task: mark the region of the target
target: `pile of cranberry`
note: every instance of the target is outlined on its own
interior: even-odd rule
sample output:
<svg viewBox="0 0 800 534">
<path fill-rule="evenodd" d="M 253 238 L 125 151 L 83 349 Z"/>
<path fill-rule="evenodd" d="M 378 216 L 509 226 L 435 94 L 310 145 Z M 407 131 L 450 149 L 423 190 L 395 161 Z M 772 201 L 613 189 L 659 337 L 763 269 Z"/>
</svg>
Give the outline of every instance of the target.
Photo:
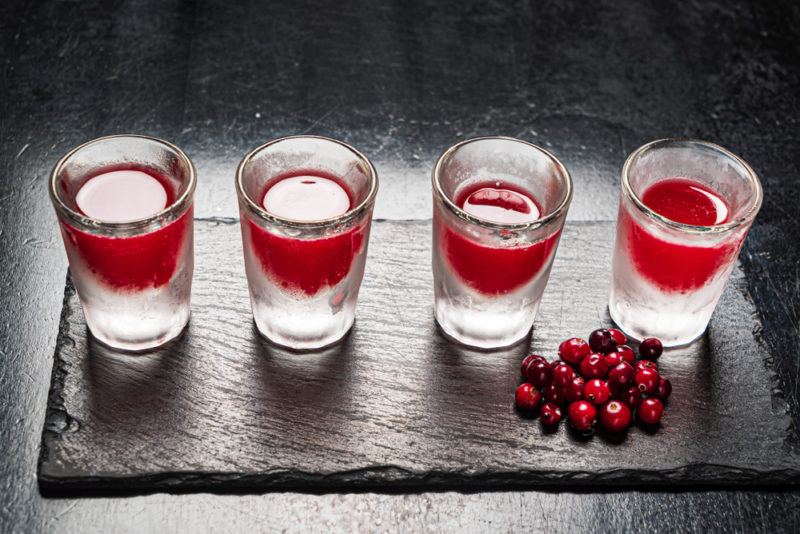
<svg viewBox="0 0 800 534">
<path fill-rule="evenodd" d="M 664 402 L 669 397 L 672 387 L 669 380 L 660 376 L 656 362 L 663 352 L 662 342 L 655 338 L 644 339 L 639 346 L 640 360 L 636 360 L 634 350 L 626 344 L 627 338 L 621 331 L 614 329 L 598 329 L 591 333 L 588 343 L 580 338 L 569 338 L 559 345 L 560 360 L 549 362 L 542 356 L 531 354 L 524 359 L 520 370 L 526 381 L 517 388 L 515 398 L 517 407 L 526 411 L 538 410 L 542 423 L 548 426 L 557 425 L 562 417 L 562 406 L 568 404 L 567 416 L 571 426 L 582 433 L 591 431 L 598 420 L 601 426 L 609 432 L 622 432 L 630 426 L 635 411 L 638 422 L 648 425 L 658 425 L 664 411 Z"/>
</svg>

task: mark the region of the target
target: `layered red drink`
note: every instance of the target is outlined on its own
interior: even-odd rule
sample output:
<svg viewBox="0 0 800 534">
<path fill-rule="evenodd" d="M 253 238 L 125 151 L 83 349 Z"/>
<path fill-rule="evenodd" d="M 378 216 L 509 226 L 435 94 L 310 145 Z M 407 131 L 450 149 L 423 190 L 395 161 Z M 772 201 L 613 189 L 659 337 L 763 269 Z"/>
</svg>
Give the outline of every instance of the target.
<svg viewBox="0 0 800 534">
<path fill-rule="evenodd" d="M 533 145 L 509 138 L 483 138 L 464 142 L 448 150 L 440 159 L 434 171 L 434 239 L 433 262 L 436 320 L 447 335 L 464 344 L 485 348 L 509 345 L 523 338 L 532 326 L 550 270 L 571 197 L 571 181 L 566 170 L 551 154 Z"/>
<path fill-rule="evenodd" d="M 761 204 L 761 187 L 755 174 L 743 161 L 716 145 L 692 140 L 663 140 L 646 145 L 630 156 L 623 171 L 623 189 L 619 212 L 609 308 L 612 318 L 635 338 L 658 337 L 668 346 L 686 344 L 702 334 L 720 297 L 753 219 Z"/>
<path fill-rule="evenodd" d="M 540 241 L 516 247 L 497 247 L 481 243 L 449 227 L 443 227 L 440 231 L 442 253 L 454 274 L 475 291 L 483 295 L 492 296 L 507 294 L 529 283 L 546 268 L 558 241 L 560 230 Z M 533 195 L 502 181 L 476 183 L 459 194 L 456 203 L 465 213 L 499 224 L 510 224 L 533 223 L 541 217 L 541 209 Z"/>
<path fill-rule="evenodd" d="M 358 293 L 363 276 L 372 210 L 377 189 L 377 177 L 370 163 L 351 147 L 333 140 L 309 136 L 287 138 L 264 145 L 247 156 L 240 166 L 237 178 L 246 268 L 255 322 L 261 333 L 278 344 L 297 349 L 312 349 L 328 345 L 343 337 L 352 325 Z"/>
<path fill-rule="evenodd" d="M 72 151 L 55 168 L 51 184 L 51 196 L 58 215 L 73 282 L 78 292 L 89 328 L 96 338 L 112 347 L 127 350 L 142 350 L 155 347 L 178 335 L 188 321 L 193 263 L 192 225 L 192 205 L 195 177 L 190 161 L 179 149 L 160 140 L 136 136 L 114 136 L 93 141 Z"/>
</svg>

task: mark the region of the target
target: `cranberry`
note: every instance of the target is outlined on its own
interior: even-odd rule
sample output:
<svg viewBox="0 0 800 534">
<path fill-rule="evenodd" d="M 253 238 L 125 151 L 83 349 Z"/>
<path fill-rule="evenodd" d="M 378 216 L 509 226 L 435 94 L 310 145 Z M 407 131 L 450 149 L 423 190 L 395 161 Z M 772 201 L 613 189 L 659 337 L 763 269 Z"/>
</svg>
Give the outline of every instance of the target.
<svg viewBox="0 0 800 534">
<path fill-rule="evenodd" d="M 587 382 L 584 389 L 584 395 L 585 399 L 597 405 L 601 405 L 609 400 L 611 393 L 608 384 L 604 381 L 600 379 L 592 379 Z"/>
<path fill-rule="evenodd" d="M 647 424 L 654 425 L 658 423 L 663 415 L 664 407 L 662 401 L 656 398 L 647 398 L 640 404 L 637 410 L 637 415 L 640 421 Z"/>
<path fill-rule="evenodd" d="M 564 390 L 564 395 L 567 402 L 574 402 L 579 400 L 583 400 L 584 396 L 585 382 L 584 378 L 576 375 L 571 381 Z"/>
<path fill-rule="evenodd" d="M 526 377 L 529 382 L 538 388 L 541 388 L 550 383 L 552 370 L 549 364 L 544 360 L 537 360 L 532 362 L 531 362 L 527 369 Z"/>
<path fill-rule="evenodd" d="M 663 346 L 661 341 L 656 338 L 646 338 L 641 343 L 639 349 L 640 356 L 643 358 L 653 360 L 658 359 L 661 355 L 663 351 Z"/>
<path fill-rule="evenodd" d="M 613 329 L 608 329 L 615 342 L 619 345 L 623 345 L 627 342 L 627 338 L 623 332 L 617 329 L 611 328 Z"/>
<path fill-rule="evenodd" d="M 636 374 L 634 380 L 636 385 L 642 393 L 652 394 L 656 391 L 660 378 L 656 370 L 650 369 L 640 369 Z"/>
<path fill-rule="evenodd" d="M 655 396 L 663 401 L 668 399 L 671 393 L 672 389 L 671 383 L 668 379 L 661 377 L 656 388 Z"/>
<path fill-rule="evenodd" d="M 573 428 L 580 431 L 587 431 L 591 430 L 595 422 L 597 415 L 597 411 L 594 405 L 589 402 L 584 400 L 580 400 L 569 405 L 568 410 L 568 419 Z"/>
<path fill-rule="evenodd" d="M 523 377 L 527 377 L 527 370 L 530 364 L 536 361 L 547 361 L 541 356 L 533 354 L 526 356 L 523 360 L 521 364 L 521 373 Z"/>
<path fill-rule="evenodd" d="M 585 378 L 604 378 L 608 370 L 608 366 L 603 355 L 595 353 L 592 353 L 583 359 L 580 365 L 580 371 Z"/>
<path fill-rule="evenodd" d="M 642 369 L 649 369 L 653 370 L 657 372 L 658 371 L 658 367 L 656 363 L 652 361 L 648 360 L 640 360 L 635 363 L 634 368 L 637 372 Z"/>
<path fill-rule="evenodd" d="M 632 416 L 630 408 L 625 404 L 617 400 L 611 400 L 601 407 L 599 414 L 600 423 L 605 429 L 611 432 L 620 432 L 628 428 L 631 422 Z"/>
<path fill-rule="evenodd" d="M 552 368 L 552 381 L 560 387 L 566 387 L 571 382 L 575 375 L 574 369 L 564 362 L 561 362 Z"/>
<path fill-rule="evenodd" d="M 516 405 L 521 409 L 526 410 L 535 410 L 539 405 L 542 399 L 542 395 L 540 391 L 530 383 L 523 383 L 516 389 L 515 398 Z"/>
<path fill-rule="evenodd" d="M 610 398 L 617 400 L 619 399 L 621 394 L 628 386 L 622 386 L 609 380 L 608 379 L 607 383 L 610 393 Z"/>
<path fill-rule="evenodd" d="M 552 402 L 559 405 L 563 403 L 565 398 L 563 388 L 562 388 L 553 382 L 551 382 L 542 389 L 542 394 L 544 398 L 548 401 Z"/>
<path fill-rule="evenodd" d="M 543 424 L 550 426 L 558 424 L 561 420 L 562 414 L 560 407 L 556 404 L 552 402 L 545 402 L 540 409 L 540 418 Z"/>
<path fill-rule="evenodd" d="M 623 390 L 618 397 L 618 401 L 619 400 L 628 406 L 632 409 L 634 409 L 638 407 L 642 400 L 642 392 L 635 386 L 631 386 Z"/>
<path fill-rule="evenodd" d="M 622 357 L 622 359 L 631 365 L 634 365 L 635 361 L 635 354 L 633 349 L 627 345 L 619 345 L 616 350 Z"/>
<path fill-rule="evenodd" d="M 590 334 L 589 341 L 590 348 L 594 352 L 605 354 L 613 351 L 617 348 L 617 343 L 609 330 L 605 329 L 599 329 L 594 331 Z"/>
<path fill-rule="evenodd" d="M 622 356 L 623 355 L 616 351 L 607 354 L 604 356 L 607 364 L 608 368 L 611 369 L 615 367 L 620 363 L 624 361 Z"/>
<path fill-rule="evenodd" d="M 579 365 L 582 359 L 590 353 L 592 352 L 587 342 L 580 338 L 571 338 L 562 342 L 559 346 L 559 356 L 568 363 L 574 365 Z"/>
<path fill-rule="evenodd" d="M 626 362 L 622 362 L 609 371 L 609 382 L 616 385 L 623 386 L 627 386 L 633 382 L 636 372 L 632 366 Z"/>
</svg>

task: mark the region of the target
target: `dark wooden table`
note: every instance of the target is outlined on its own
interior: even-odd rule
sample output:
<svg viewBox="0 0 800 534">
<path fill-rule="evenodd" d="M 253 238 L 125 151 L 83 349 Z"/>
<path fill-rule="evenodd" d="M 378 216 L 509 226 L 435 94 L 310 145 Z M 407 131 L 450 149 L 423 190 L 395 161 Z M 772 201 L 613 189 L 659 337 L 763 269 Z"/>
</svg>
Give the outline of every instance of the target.
<svg viewBox="0 0 800 534">
<path fill-rule="evenodd" d="M 236 216 L 233 169 L 246 151 L 268 139 L 287 134 L 314 133 L 341 138 L 365 152 L 378 167 L 382 182 L 375 217 L 386 219 L 430 218 L 429 172 L 438 153 L 457 140 L 485 134 L 511 135 L 542 144 L 560 156 L 573 173 L 576 189 L 570 221 L 615 219 L 619 168 L 629 151 L 652 138 L 686 134 L 719 142 L 745 157 L 761 175 L 767 198 L 742 256 L 769 350 L 798 354 L 800 191 L 798 115 L 800 92 L 800 10 L 794 2 L 540 2 L 286 2 L 186 0 L 151 0 L 62 2 L 5 0 L 0 6 L 0 248 L 0 406 L 0 531 L 113 531 L 352 530 L 536 531 L 618 530 L 791 532 L 800 529 L 800 491 L 692 489 L 688 491 L 526 492 L 383 494 L 156 495 L 130 498 L 42 498 L 36 483 L 36 466 L 67 264 L 46 190 L 47 174 L 58 157 L 74 145 L 98 135 L 128 132 L 151 134 L 174 141 L 190 153 L 200 174 L 195 213 L 201 217 Z M 775 369 L 779 378 L 799 371 L 800 355 Z"/>
</svg>

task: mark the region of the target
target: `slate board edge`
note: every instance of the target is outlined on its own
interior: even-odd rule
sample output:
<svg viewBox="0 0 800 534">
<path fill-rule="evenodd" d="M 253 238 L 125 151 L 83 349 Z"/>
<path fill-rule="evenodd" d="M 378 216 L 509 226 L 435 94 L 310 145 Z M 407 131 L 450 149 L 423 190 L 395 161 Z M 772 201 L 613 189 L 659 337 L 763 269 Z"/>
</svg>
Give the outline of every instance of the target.
<svg viewBox="0 0 800 534">
<path fill-rule="evenodd" d="M 795 486 L 800 484 L 800 467 L 766 471 L 752 470 L 717 464 L 697 463 L 666 470 L 561 471 L 528 470 L 511 472 L 414 472 L 394 466 L 374 466 L 343 472 L 320 474 L 292 470 L 259 474 L 199 472 L 168 472 L 130 476 L 71 476 L 48 472 L 49 447 L 65 433 L 78 430 L 80 423 L 67 412 L 62 392 L 67 371 L 59 353 L 64 343 L 72 343 L 69 333 L 69 319 L 72 313 L 67 303 L 76 291 L 68 270 L 55 351 L 52 375 L 37 471 L 40 490 L 44 493 L 58 494 L 60 489 L 85 491 L 106 490 L 135 493 L 162 491 L 179 493 L 200 490 L 230 492 L 249 492 L 287 490 L 378 490 L 382 488 L 408 491 L 482 488 L 547 487 L 612 486 L 617 488 L 691 486 L 704 485 L 722 487 L 739 484 L 753 486 Z M 797 434 L 798 424 L 792 416 L 789 401 L 784 392 L 785 387 L 770 388 L 775 411 L 789 414 L 791 423 L 784 443 L 787 453 L 795 460 L 798 454 Z M 759 346 L 772 383 L 783 383 L 774 368 L 774 359 L 762 334 L 762 317 L 755 305 L 757 326 L 753 334 Z M 238 218 L 196 218 L 195 221 L 216 224 L 238 224 Z M 430 221 L 391 221 L 375 220 L 376 223 L 430 224 Z M 747 278 L 744 284 L 738 285 L 748 300 L 753 301 Z M 593 221 L 572 222 L 576 226 L 595 225 Z"/>
<path fill-rule="evenodd" d="M 69 308 L 68 301 L 76 292 L 68 270 L 66 276 L 64 295 L 62 305 L 62 310 L 53 360 L 53 367 L 45 417 L 41 446 L 38 462 L 38 477 L 41 483 L 46 477 L 46 464 L 49 457 L 49 449 L 52 442 L 60 440 L 63 432 L 77 424 L 67 411 L 62 393 L 67 372 L 64 361 L 58 356 L 64 343 L 72 343 L 69 333 L 69 320 L 72 312 Z"/>
<path fill-rule="evenodd" d="M 790 425 L 787 429 L 785 444 L 792 455 L 800 455 L 800 399 L 797 392 L 800 391 L 800 375 L 787 370 L 778 359 L 785 359 L 780 353 L 793 353 L 799 344 L 797 340 L 792 341 L 779 339 L 775 327 L 764 329 L 764 306 L 767 305 L 763 294 L 767 288 L 759 276 L 760 267 L 748 244 L 747 240 L 739 259 L 746 277 L 741 289 L 746 299 L 752 303 L 756 313 L 754 320 L 758 325 L 753 334 L 756 341 L 763 353 L 762 358 L 770 375 L 772 400 L 775 410 L 782 410 L 789 415 Z"/>
<path fill-rule="evenodd" d="M 743 275 L 738 278 L 733 274 L 728 284 L 735 284 L 736 288 L 753 307 L 752 319 L 755 324 L 751 333 L 759 350 L 759 356 L 767 372 L 769 382 L 773 413 L 777 416 L 786 416 L 789 422 L 785 430 L 786 435 L 783 441 L 783 445 L 788 455 L 800 462 L 800 426 L 795 418 L 796 411 L 800 411 L 800 406 L 793 406 L 794 398 L 789 396 L 784 392 L 799 388 L 800 375 L 788 376 L 778 372 L 776 357 L 770 349 L 770 342 L 765 338 L 762 313 L 751 292 L 752 287 L 751 274 L 746 262 L 740 261 L 741 268 Z"/>
<path fill-rule="evenodd" d="M 489 490 L 548 488 L 567 490 L 583 487 L 625 489 L 647 488 L 666 489 L 697 487 L 790 487 L 800 485 L 800 469 L 790 468 L 781 470 L 759 471 L 703 463 L 692 464 L 669 470 L 644 471 L 637 469 L 596 472 L 572 471 L 460 472 L 413 472 L 393 466 L 377 466 L 340 473 L 318 474 L 292 470 L 261 474 L 247 474 L 216 472 L 190 472 L 162 473 L 124 477 L 120 476 L 62 477 L 41 473 L 39 479 L 40 489 L 45 494 L 57 495 L 68 492 L 83 491 L 90 495 L 105 491 L 117 493 L 143 494 L 156 492 L 183 493 L 201 490 L 222 493 L 259 493 L 290 490 L 311 492 L 350 491 L 416 491 Z"/>
</svg>

